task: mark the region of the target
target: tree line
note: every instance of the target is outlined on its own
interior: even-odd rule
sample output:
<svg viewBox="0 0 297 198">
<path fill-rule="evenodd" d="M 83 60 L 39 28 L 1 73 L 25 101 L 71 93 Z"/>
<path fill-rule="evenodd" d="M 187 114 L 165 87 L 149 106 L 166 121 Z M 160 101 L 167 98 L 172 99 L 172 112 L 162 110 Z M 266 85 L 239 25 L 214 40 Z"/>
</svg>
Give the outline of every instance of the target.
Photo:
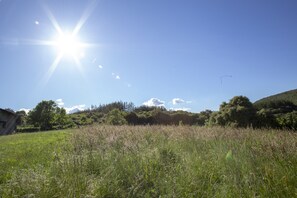
<svg viewBox="0 0 297 198">
<path fill-rule="evenodd" d="M 267 128 L 273 128 L 297 130 L 297 106 L 291 102 L 285 101 L 273 101 L 258 105 L 254 105 L 246 96 L 235 96 L 228 102 L 223 102 L 218 111 L 205 110 L 199 113 L 194 113 L 183 111 L 172 111 L 162 107 L 154 107 L 142 106 L 136 107 L 132 102 L 115 102 L 108 104 L 96 106 L 92 105 L 90 109 L 71 114 L 67 114 L 65 109 L 57 106 L 53 100 L 39 102 L 36 107 L 27 114 L 23 111 L 16 112 L 20 116 L 21 124 L 18 128 L 19 131 L 30 131 L 47 130 L 71 128 L 94 124 L 125 125 L 186 125 L 209 126 L 238 127 Z"/>
</svg>

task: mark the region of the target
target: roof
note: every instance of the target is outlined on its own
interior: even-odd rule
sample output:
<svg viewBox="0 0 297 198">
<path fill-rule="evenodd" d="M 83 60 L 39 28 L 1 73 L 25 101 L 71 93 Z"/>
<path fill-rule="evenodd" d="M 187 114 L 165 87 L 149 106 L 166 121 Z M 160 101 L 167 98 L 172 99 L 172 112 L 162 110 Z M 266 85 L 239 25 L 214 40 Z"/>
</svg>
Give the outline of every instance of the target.
<svg viewBox="0 0 297 198">
<path fill-rule="evenodd" d="M 10 109 L 1 109 L 0 107 L 0 112 L 4 112 L 8 114 L 15 115 L 17 114 L 12 110 Z"/>
</svg>

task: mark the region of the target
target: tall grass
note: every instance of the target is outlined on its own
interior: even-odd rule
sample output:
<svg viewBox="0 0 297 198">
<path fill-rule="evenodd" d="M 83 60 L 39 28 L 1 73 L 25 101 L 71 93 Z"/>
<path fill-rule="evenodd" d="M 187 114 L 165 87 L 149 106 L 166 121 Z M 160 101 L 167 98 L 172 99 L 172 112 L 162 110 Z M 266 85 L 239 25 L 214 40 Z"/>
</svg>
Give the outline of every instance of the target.
<svg viewBox="0 0 297 198">
<path fill-rule="evenodd" d="M 55 153 L 52 163 L 47 167 L 36 164 L 30 168 L 17 170 L 12 174 L 11 178 L 1 185 L 1 192 L 3 197 L 21 197 L 25 196 L 40 197 L 297 197 L 297 134 L 287 131 L 240 129 L 194 127 L 181 126 L 177 127 L 153 126 L 136 127 L 124 126 L 119 127 L 107 126 L 92 126 L 75 131 L 60 153 Z"/>
</svg>

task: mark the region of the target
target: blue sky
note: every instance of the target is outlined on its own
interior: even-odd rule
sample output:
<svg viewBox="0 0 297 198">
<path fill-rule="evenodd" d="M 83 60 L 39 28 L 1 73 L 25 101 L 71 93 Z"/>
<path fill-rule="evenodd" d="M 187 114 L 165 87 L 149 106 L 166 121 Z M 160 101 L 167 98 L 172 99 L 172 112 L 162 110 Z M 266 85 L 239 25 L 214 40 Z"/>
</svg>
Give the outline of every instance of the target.
<svg viewBox="0 0 297 198">
<path fill-rule="evenodd" d="M 148 1 L 130 0 L 121 1 L 117 0 L 84 1 L 32 0 L 25 1 L 9 0 L 0 0 L 0 58 L 1 88 L 0 107 L 18 110 L 22 108 L 33 109 L 40 100 L 56 100 L 62 106 L 69 110 L 74 107 L 81 108 L 118 101 L 130 101 L 137 105 L 163 105 L 167 108 L 182 109 L 197 112 L 207 109 L 217 110 L 222 102 L 228 100 L 237 95 L 246 95 L 252 102 L 266 96 L 297 88 L 297 58 L 297 0 L 251 0 L 247 1 L 229 0 L 161 0 L 152 0 Z M 77 27 L 76 42 L 80 44 L 74 54 L 61 55 L 61 47 L 59 39 L 59 27 L 65 36 L 72 32 Z"/>
</svg>

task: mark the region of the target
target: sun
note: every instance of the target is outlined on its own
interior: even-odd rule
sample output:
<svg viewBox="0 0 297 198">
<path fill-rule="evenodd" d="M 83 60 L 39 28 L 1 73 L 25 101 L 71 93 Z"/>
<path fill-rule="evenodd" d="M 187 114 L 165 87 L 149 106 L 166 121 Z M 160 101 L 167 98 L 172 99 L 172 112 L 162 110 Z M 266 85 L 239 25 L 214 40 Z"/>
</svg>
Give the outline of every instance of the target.
<svg viewBox="0 0 297 198">
<path fill-rule="evenodd" d="M 81 62 L 82 59 L 85 58 L 85 52 L 84 52 L 87 48 L 99 46 L 97 44 L 91 43 L 81 42 L 78 36 L 81 29 L 91 14 L 94 8 L 96 7 L 97 1 L 93 1 L 93 3 L 90 3 L 77 23 L 72 31 L 68 32 L 63 30 L 56 19 L 52 13 L 49 9 L 45 7 L 46 13 L 50 21 L 56 32 L 56 36 L 51 40 L 45 40 L 37 41 L 39 40 L 34 41 L 34 44 L 50 46 L 54 47 L 57 51 L 57 55 L 50 66 L 44 78 L 46 84 L 64 57 L 66 57 L 70 60 L 75 62 L 74 66 L 78 69 L 80 73 L 84 76 L 83 66 Z"/>
<path fill-rule="evenodd" d="M 71 33 L 65 32 L 67 33 L 62 32 L 55 40 L 54 45 L 60 55 L 69 57 L 78 58 L 83 52 L 83 45 L 79 40 L 79 38 L 75 35 Z"/>
<path fill-rule="evenodd" d="M 26 45 L 32 45 L 49 46 L 55 49 L 57 53 L 56 57 L 51 64 L 48 69 L 44 77 L 45 84 L 47 83 L 64 57 L 71 58 L 67 60 L 74 61 L 75 64 L 70 64 L 76 66 L 80 73 L 83 75 L 84 70 L 83 65 L 81 61 L 85 58 L 85 49 L 92 47 L 97 47 L 100 45 L 92 42 L 91 43 L 81 42 L 78 36 L 81 29 L 84 25 L 95 8 L 98 1 L 94 0 L 95 1 L 90 1 L 88 5 L 79 19 L 73 30 L 69 32 L 63 30 L 54 16 L 45 4 L 44 10 L 55 31 L 56 35 L 49 40 L 27 39 L 21 39 L 22 43 Z M 34 24 L 40 26 L 40 21 L 36 20 Z"/>
</svg>

